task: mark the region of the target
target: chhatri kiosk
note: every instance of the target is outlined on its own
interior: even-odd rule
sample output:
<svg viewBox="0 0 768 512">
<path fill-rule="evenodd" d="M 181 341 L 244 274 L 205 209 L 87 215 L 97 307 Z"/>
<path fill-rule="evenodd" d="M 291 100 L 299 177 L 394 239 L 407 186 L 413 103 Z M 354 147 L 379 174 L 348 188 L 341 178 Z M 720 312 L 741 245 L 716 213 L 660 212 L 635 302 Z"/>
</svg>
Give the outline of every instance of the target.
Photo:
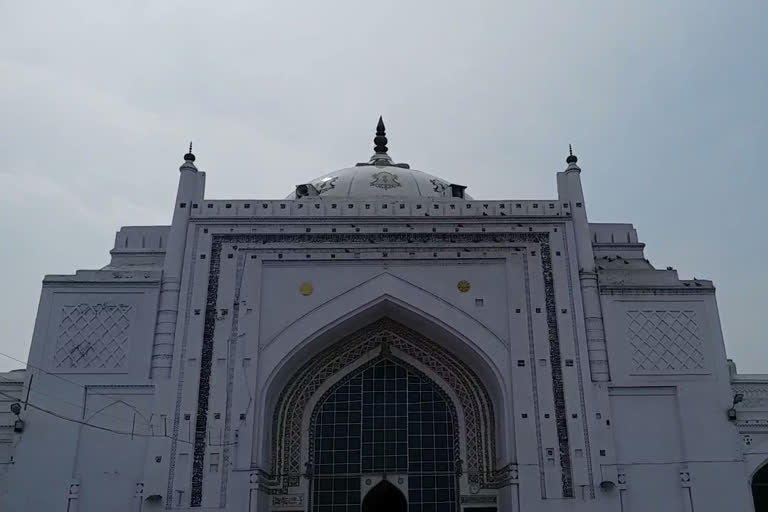
<svg viewBox="0 0 768 512">
<path fill-rule="evenodd" d="M 205 179 L 191 151 L 183 158 L 171 225 L 122 227 L 117 234 L 107 267 L 45 277 L 27 370 L 1 375 L 0 458 L 0 510 L 98 512 L 102 511 L 399 512 L 594 512 L 722 512 L 766 510 L 768 443 L 768 375 L 739 375 L 726 357 L 712 282 L 680 279 L 675 270 L 652 267 L 632 224 L 589 223 L 576 155 L 570 154 L 557 178 L 557 194 L 538 200 L 474 199 L 466 186 L 397 163 L 388 153 L 384 124 L 380 119 L 371 159 L 297 185 L 286 199 L 206 200 Z"/>
</svg>

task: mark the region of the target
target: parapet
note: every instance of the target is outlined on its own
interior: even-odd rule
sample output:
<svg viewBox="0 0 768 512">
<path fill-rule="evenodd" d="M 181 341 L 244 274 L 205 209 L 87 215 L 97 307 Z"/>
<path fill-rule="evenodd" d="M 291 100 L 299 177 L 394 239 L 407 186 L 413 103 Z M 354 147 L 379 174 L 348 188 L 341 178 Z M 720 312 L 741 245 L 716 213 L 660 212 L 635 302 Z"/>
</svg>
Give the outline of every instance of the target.
<svg viewBox="0 0 768 512">
<path fill-rule="evenodd" d="M 309 198 L 296 200 L 206 200 L 191 205 L 191 218 L 249 219 L 297 217 L 302 218 L 327 217 L 485 217 L 571 217 L 571 206 L 569 202 L 554 200 L 488 201 L 448 199 L 444 198 L 399 199 L 390 198 L 353 199 L 339 198 Z"/>
<path fill-rule="evenodd" d="M 644 259 L 644 251 L 645 244 L 639 242 L 637 233 L 632 224 L 620 223 L 591 223 L 589 224 L 595 258 L 620 256 L 629 259 Z"/>
<path fill-rule="evenodd" d="M 116 234 L 114 247 L 110 252 L 112 261 L 103 269 L 107 270 L 126 268 L 162 268 L 170 226 L 127 226 L 122 228 Z"/>
</svg>

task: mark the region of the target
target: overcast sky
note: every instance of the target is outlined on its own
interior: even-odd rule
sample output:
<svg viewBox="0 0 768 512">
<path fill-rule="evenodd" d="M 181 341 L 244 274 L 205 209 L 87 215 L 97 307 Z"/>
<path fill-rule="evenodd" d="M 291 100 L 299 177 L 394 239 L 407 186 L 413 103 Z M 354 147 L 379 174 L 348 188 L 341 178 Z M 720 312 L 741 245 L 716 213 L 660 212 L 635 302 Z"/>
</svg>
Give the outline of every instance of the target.
<svg viewBox="0 0 768 512">
<path fill-rule="evenodd" d="M 656 267 L 674 266 L 682 276 L 714 280 L 728 352 L 742 372 L 768 372 L 766 301 L 768 110 L 768 1 L 727 1 L 567 2 L 365 1 L 131 2 L 0 2 L 0 236 L 5 277 L 0 295 L 0 352 L 26 360 L 44 274 L 66 274 L 107 265 L 116 230 L 122 225 L 169 224 L 182 155 L 192 138 L 199 168 L 206 171 L 208 198 L 282 198 L 301 181 L 369 158 L 376 118 L 383 113 L 388 128 L 390 154 L 397 160 L 467 186 L 475 198 L 516 199 L 556 197 L 555 173 L 563 168 L 569 142 L 579 156 L 589 216 L 593 222 L 633 222 Z M 0 371 L 21 366 L 0 355 Z"/>
</svg>

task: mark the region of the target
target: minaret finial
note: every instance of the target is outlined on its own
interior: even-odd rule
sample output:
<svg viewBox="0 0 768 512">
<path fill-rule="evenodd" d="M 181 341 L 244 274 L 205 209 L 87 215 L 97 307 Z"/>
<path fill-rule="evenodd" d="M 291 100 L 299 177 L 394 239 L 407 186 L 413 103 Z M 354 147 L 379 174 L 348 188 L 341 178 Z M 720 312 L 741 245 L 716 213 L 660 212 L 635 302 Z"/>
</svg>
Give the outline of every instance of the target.
<svg viewBox="0 0 768 512">
<path fill-rule="evenodd" d="M 387 146 L 388 140 L 386 136 L 386 130 L 382 116 L 380 116 L 376 128 L 376 135 L 374 138 L 374 152 L 369 161 L 356 164 L 356 166 L 365 166 L 372 165 L 381 167 L 392 166 L 407 169 L 411 168 L 407 163 L 395 163 L 388 154 L 388 148 Z"/>
<path fill-rule="evenodd" d="M 577 155 L 576 157 L 573 153 L 571 144 L 569 144 L 569 155 L 566 159 L 566 163 L 571 164 L 575 164 L 578 160 Z"/>
<path fill-rule="evenodd" d="M 190 140 L 189 148 L 189 152 L 183 156 L 186 162 L 187 161 L 194 162 L 195 160 L 195 156 L 192 152 L 192 143 Z"/>
<path fill-rule="evenodd" d="M 378 121 L 376 133 L 374 140 L 375 145 L 374 149 L 376 154 L 387 154 L 388 151 L 387 144 L 388 141 L 386 135 L 385 127 L 382 116 L 380 116 Z"/>
</svg>

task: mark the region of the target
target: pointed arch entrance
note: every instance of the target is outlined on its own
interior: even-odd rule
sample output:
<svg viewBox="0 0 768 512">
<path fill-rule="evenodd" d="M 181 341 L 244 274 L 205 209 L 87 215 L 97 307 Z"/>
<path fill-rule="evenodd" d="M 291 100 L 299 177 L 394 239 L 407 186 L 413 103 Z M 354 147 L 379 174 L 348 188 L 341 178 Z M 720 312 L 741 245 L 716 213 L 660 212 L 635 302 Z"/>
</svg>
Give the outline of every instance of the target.
<svg viewBox="0 0 768 512">
<path fill-rule="evenodd" d="M 362 504 L 362 512 L 407 512 L 408 507 L 408 503 L 401 491 L 387 480 L 383 480 L 367 493 Z"/>
<path fill-rule="evenodd" d="M 364 465 L 372 475 L 403 475 L 405 484 L 404 491 L 408 497 L 422 486 L 429 486 L 425 499 L 432 499 L 433 492 L 440 488 L 440 499 L 456 503 L 461 492 L 499 488 L 499 472 L 495 469 L 496 451 L 494 410 L 489 394 L 477 374 L 463 361 L 434 341 L 388 318 L 383 318 L 347 336 L 314 356 L 293 374 L 276 401 L 271 445 L 273 492 L 291 493 L 309 491 L 308 500 L 319 504 L 320 492 L 347 492 L 360 508 L 366 489 L 360 484 Z M 433 436 L 435 430 L 447 434 L 437 449 L 433 437 L 423 449 L 409 433 L 409 425 L 423 418 L 432 423 L 424 429 Z M 419 472 L 409 463 L 424 464 L 416 456 L 427 456 L 429 476 L 427 481 L 411 480 L 408 474 Z M 376 403 L 373 390 L 364 391 L 363 386 L 384 386 L 384 403 Z M 320 476 L 331 469 L 335 475 L 355 475 L 344 482 L 330 479 L 321 481 Z M 380 425 L 367 434 L 366 442 L 372 443 L 367 449 L 363 444 L 364 417 L 374 425 Z M 343 454 L 328 461 L 319 452 L 331 448 Z M 418 386 L 424 389 L 425 403 L 415 400 Z M 386 395 L 387 386 L 405 385 L 398 398 L 397 388 Z M 439 471 L 444 478 L 437 483 L 433 479 Z M 364 451 L 370 448 L 375 452 L 364 456 Z"/>
</svg>

